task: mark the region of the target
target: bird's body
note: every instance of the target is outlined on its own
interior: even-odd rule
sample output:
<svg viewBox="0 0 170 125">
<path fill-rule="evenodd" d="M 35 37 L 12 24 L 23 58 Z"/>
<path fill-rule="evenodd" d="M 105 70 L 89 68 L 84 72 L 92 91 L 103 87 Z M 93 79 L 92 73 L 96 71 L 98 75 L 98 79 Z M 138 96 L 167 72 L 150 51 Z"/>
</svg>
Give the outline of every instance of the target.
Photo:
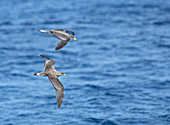
<svg viewBox="0 0 170 125">
<path fill-rule="evenodd" d="M 57 103 L 58 108 L 60 108 L 61 105 L 63 100 L 64 92 L 64 88 L 60 81 L 59 81 L 58 77 L 62 75 L 66 76 L 67 75 L 62 72 L 58 71 L 56 71 L 54 67 L 55 61 L 45 56 L 41 55 L 45 60 L 46 60 L 44 65 L 45 69 L 44 72 L 36 73 L 34 73 L 34 75 L 39 76 L 47 76 L 54 87 L 56 91 L 56 95 Z"/>
<path fill-rule="evenodd" d="M 59 41 L 55 49 L 56 50 L 58 50 L 62 48 L 68 43 L 70 39 L 72 39 L 76 41 L 79 41 L 74 37 L 75 35 L 76 34 L 72 31 L 63 29 L 56 29 L 52 30 L 47 30 L 49 31 L 41 30 L 37 30 L 40 32 L 49 34 L 53 35 L 53 36 L 58 38 L 59 40 Z"/>
</svg>

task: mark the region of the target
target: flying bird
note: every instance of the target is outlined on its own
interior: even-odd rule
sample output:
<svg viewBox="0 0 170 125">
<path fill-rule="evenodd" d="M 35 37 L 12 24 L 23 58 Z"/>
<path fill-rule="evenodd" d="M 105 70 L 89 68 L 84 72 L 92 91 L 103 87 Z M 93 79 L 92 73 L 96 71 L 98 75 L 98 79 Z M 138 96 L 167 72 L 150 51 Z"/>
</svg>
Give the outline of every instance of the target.
<svg viewBox="0 0 170 125">
<path fill-rule="evenodd" d="M 64 88 L 62 84 L 59 80 L 58 77 L 63 75 L 66 76 L 68 76 L 62 72 L 58 71 L 56 71 L 54 67 L 55 61 L 43 55 L 39 55 L 45 59 L 45 65 L 44 63 L 45 70 L 42 72 L 38 73 L 34 73 L 35 76 L 44 76 L 48 77 L 50 81 L 54 87 L 56 92 L 56 95 L 57 105 L 59 109 L 61 105 L 63 100 L 64 92 Z"/>
<path fill-rule="evenodd" d="M 74 37 L 75 35 L 76 34 L 72 31 L 63 29 L 56 29 L 52 30 L 47 30 L 49 31 L 43 30 L 37 30 L 40 32 L 49 34 L 53 35 L 53 36 L 58 38 L 59 40 L 57 45 L 55 49 L 56 50 L 58 50 L 62 48 L 68 43 L 70 39 L 72 39 L 76 41 L 79 41 Z"/>
</svg>

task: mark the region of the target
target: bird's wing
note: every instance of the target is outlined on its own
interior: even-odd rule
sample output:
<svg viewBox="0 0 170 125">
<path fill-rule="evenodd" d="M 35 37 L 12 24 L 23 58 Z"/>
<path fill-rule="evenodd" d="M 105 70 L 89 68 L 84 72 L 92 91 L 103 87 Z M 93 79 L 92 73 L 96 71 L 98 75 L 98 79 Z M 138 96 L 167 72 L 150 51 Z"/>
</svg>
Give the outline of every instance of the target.
<svg viewBox="0 0 170 125">
<path fill-rule="evenodd" d="M 64 92 L 64 88 L 60 81 L 59 82 L 58 78 L 52 77 L 48 77 L 50 81 L 53 85 L 55 89 L 56 93 L 56 97 L 57 103 L 58 108 L 60 108 L 61 105 L 63 100 Z"/>
<path fill-rule="evenodd" d="M 62 48 L 67 44 L 70 39 L 70 38 L 65 39 L 67 40 L 59 40 L 57 45 L 55 49 L 56 50 L 58 50 Z"/>
<path fill-rule="evenodd" d="M 60 29 L 54 29 L 54 31 L 61 31 L 72 35 L 75 36 L 75 33 L 74 32 L 70 30 Z"/>
<path fill-rule="evenodd" d="M 62 31 L 60 31 L 50 30 L 50 34 L 51 34 L 55 37 L 56 37 L 60 40 L 66 40 L 71 37 L 70 36 L 69 34 Z"/>
<path fill-rule="evenodd" d="M 46 70 L 47 70 L 54 67 L 55 61 L 51 59 L 50 58 L 43 55 L 39 55 L 42 57 L 46 60 L 44 65 L 45 69 Z"/>
</svg>

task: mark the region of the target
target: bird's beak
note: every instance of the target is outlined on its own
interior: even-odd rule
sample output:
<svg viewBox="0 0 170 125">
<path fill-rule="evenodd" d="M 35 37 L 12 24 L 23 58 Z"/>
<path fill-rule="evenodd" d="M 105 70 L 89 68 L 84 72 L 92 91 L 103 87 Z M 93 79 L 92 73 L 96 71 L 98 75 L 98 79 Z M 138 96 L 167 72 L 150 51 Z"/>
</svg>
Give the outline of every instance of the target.
<svg viewBox="0 0 170 125">
<path fill-rule="evenodd" d="M 78 41 L 76 38 L 73 38 L 73 40 Z"/>
<path fill-rule="evenodd" d="M 62 75 L 66 76 L 68 75 L 64 74 Z"/>
</svg>

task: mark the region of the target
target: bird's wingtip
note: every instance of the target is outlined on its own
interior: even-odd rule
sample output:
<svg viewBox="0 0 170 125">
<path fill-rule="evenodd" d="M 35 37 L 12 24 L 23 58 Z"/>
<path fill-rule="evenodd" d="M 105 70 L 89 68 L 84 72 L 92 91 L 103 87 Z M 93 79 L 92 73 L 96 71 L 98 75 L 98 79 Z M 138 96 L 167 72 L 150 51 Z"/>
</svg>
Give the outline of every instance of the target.
<svg viewBox="0 0 170 125">
<path fill-rule="evenodd" d="M 41 57 L 46 59 L 49 58 L 43 55 L 40 55 Z"/>
<path fill-rule="evenodd" d="M 57 102 L 57 106 L 59 109 L 63 101 L 63 98 L 62 98 Z"/>
<path fill-rule="evenodd" d="M 46 60 L 53 60 L 51 59 L 50 58 L 43 55 L 39 55 Z"/>
</svg>

